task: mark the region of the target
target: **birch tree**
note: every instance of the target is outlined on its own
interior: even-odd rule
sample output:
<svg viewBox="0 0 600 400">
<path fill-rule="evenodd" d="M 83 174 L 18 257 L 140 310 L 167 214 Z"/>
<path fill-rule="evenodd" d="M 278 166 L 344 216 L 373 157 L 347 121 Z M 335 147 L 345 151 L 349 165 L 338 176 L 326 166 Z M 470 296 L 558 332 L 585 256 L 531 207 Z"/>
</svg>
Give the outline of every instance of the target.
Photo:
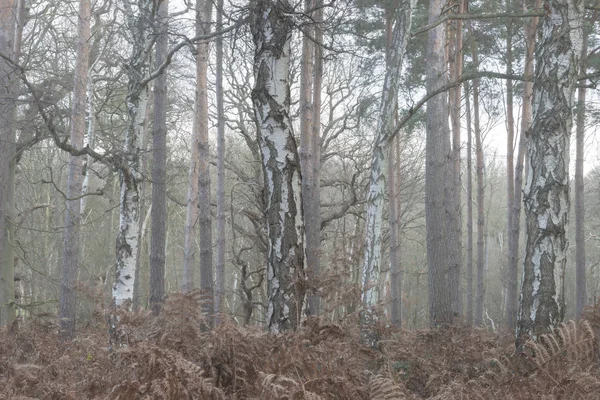
<svg viewBox="0 0 600 400">
<path fill-rule="evenodd" d="M 583 2 L 579 0 L 552 0 L 545 3 L 547 14 L 542 20 L 541 34 L 537 44 L 535 80 L 533 90 L 533 124 L 528 133 L 528 173 L 524 196 L 524 204 L 526 220 L 526 247 L 523 278 L 517 329 L 517 348 L 521 348 L 527 336 L 535 338 L 557 326 L 564 316 L 564 275 L 567 247 L 566 228 L 569 209 L 569 144 L 574 104 L 574 92 L 581 53 L 582 39 Z"/>
<path fill-rule="evenodd" d="M 121 168 L 119 172 L 121 190 L 120 195 L 120 220 L 116 246 L 116 275 L 113 290 L 113 298 L 116 306 L 129 305 L 133 298 L 133 293 L 136 261 L 139 248 L 140 218 L 139 212 L 140 208 L 139 185 L 141 180 L 140 168 L 140 154 L 142 134 L 146 117 L 146 105 L 148 98 L 148 85 L 146 79 L 148 74 L 150 43 L 152 36 L 153 8 L 154 4 L 153 0 L 139 0 L 137 10 L 133 10 L 129 2 L 124 3 L 132 46 L 131 53 L 127 67 L 128 84 L 126 100 L 128 116 L 128 121 L 123 150 L 126 168 Z"/>
<path fill-rule="evenodd" d="M 411 0 L 402 0 L 393 12 L 394 25 L 391 36 L 391 41 L 388 46 L 389 51 L 386 60 L 386 70 L 380 105 L 376 134 L 370 168 L 369 189 L 366 210 L 367 215 L 366 224 L 366 235 L 364 260 L 362 272 L 362 294 L 363 308 L 361 320 L 363 340 L 367 343 L 374 345 L 377 339 L 373 329 L 373 324 L 375 320 L 376 307 L 379 301 L 379 292 L 378 287 L 382 254 L 382 231 L 385 189 L 385 171 L 390 142 L 395 126 L 395 117 L 398 105 L 398 88 L 403 59 L 410 35 L 412 11 L 415 2 Z"/>
<path fill-rule="evenodd" d="M 76 286 L 80 255 L 81 196 L 83 184 L 83 156 L 69 155 L 67 193 L 65 216 L 65 228 L 63 242 L 62 270 L 59 301 L 59 317 L 62 334 L 64 339 L 72 339 L 75 335 L 76 311 Z M 79 6 L 77 44 L 73 88 L 73 103 L 72 107 L 70 141 L 74 149 L 79 150 L 83 147 L 86 127 L 86 112 L 87 70 L 89 65 L 91 5 L 89 0 L 80 0 Z"/>
<path fill-rule="evenodd" d="M 262 163 L 266 202 L 265 217 L 267 224 L 267 295 L 268 299 L 267 314 L 267 323 L 270 331 L 274 333 L 297 327 L 302 313 L 305 293 L 304 284 L 304 224 L 302 206 L 299 156 L 294 138 L 289 114 L 290 100 L 289 86 L 290 46 L 293 23 L 293 9 L 287 1 L 258 0 L 251 5 L 251 30 L 255 47 L 254 60 L 254 71 L 255 85 L 251 94 L 252 99 Z"/>
</svg>

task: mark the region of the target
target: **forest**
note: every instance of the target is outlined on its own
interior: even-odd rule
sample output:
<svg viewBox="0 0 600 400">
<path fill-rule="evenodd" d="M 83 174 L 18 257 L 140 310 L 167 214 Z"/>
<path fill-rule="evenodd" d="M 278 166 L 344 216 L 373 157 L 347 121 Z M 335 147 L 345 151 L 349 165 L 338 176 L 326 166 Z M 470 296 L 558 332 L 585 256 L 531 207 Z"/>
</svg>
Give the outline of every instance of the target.
<svg viewBox="0 0 600 400">
<path fill-rule="evenodd" d="M 600 3 L 596 0 L 248 0 L 0 0 L 0 383 L 0 399 L 490 399 L 597 399 L 600 392 L 600 213 L 600 145 L 594 133 L 600 125 Z"/>
</svg>

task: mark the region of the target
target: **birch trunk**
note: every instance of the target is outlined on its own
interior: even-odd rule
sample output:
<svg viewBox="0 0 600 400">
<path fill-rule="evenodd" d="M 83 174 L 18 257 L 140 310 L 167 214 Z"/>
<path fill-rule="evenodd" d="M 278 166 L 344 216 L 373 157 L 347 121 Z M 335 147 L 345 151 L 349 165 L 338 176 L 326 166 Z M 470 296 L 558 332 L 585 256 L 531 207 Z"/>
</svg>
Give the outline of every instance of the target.
<svg viewBox="0 0 600 400">
<path fill-rule="evenodd" d="M 585 229 L 584 175 L 584 150 L 586 106 L 586 88 L 579 85 L 578 89 L 576 129 L 575 191 L 575 205 L 576 225 L 575 230 L 576 236 L 575 240 L 576 252 L 576 312 L 577 318 L 580 318 L 584 307 L 587 305 L 586 270 Z M 583 33 L 581 54 L 580 69 L 582 75 L 586 71 L 588 44 L 587 45 L 589 30 L 584 28 Z"/>
<path fill-rule="evenodd" d="M 467 134 L 467 221 L 467 326 L 473 326 L 473 240 L 473 187 L 472 183 L 473 179 L 472 174 L 473 170 L 472 159 L 472 138 L 471 117 L 470 94 L 467 84 L 465 84 L 465 90 Z"/>
<path fill-rule="evenodd" d="M 399 260 L 398 253 L 399 242 L 398 237 L 398 203 L 397 205 L 398 189 L 398 169 L 396 165 L 399 155 L 396 151 L 399 147 L 391 145 L 389 149 L 388 164 L 388 206 L 389 210 L 388 212 L 390 243 L 389 261 L 390 265 L 390 310 L 391 324 L 397 328 L 401 328 L 401 309 Z M 397 144 L 400 138 L 396 137 L 394 142 Z"/>
<path fill-rule="evenodd" d="M 166 197 L 167 128 L 166 124 L 167 90 L 167 68 L 156 79 L 154 86 L 153 139 L 152 180 L 151 234 L 150 267 L 150 305 L 153 315 L 158 315 L 162 309 L 165 293 L 165 254 L 167 214 Z M 156 54 L 155 65 L 157 69 L 166 61 L 166 54 L 168 50 L 168 0 L 162 0 L 159 6 L 156 21 L 157 31 Z"/>
<path fill-rule="evenodd" d="M 448 237 L 452 234 L 446 215 L 449 210 L 448 202 L 453 202 L 453 197 L 447 193 L 447 181 L 453 182 L 450 142 L 447 111 L 447 99 L 444 93 L 430 99 L 427 104 L 426 139 L 426 164 L 425 203 L 429 278 L 429 317 L 431 327 L 453 324 L 453 316 L 450 284 L 452 269 Z M 446 30 L 443 23 L 428 31 L 428 40 L 426 54 L 428 65 L 426 77 L 427 92 L 431 93 L 446 83 L 445 75 L 446 63 L 445 55 L 446 37 Z M 445 3 L 440 0 L 431 0 L 429 7 L 429 24 L 435 23 L 440 17 Z"/>
<path fill-rule="evenodd" d="M 546 3 L 548 14 L 543 18 L 541 33 L 536 51 L 536 68 L 533 92 L 533 124 L 528 133 L 528 172 L 524 198 L 526 222 L 526 247 L 523 278 L 518 319 L 517 348 L 521 348 L 527 337 L 535 338 L 557 326 L 564 316 L 564 275 L 568 243 L 565 232 L 568 219 L 569 205 L 569 143 L 574 103 L 574 93 L 582 42 L 581 22 L 583 18 L 583 2 L 579 0 L 552 0 Z"/>
<path fill-rule="evenodd" d="M 2 264 L 0 268 L 0 327 L 5 326 L 13 321 L 16 315 L 14 289 L 14 263 L 12 250 L 11 225 L 11 217 L 14 213 L 13 203 L 10 202 L 11 192 L 14 193 L 14 160 L 16 149 L 15 143 L 16 135 L 15 127 L 16 99 L 18 87 L 16 83 L 16 78 L 11 63 L 3 58 L 0 61 L 0 106 L 3 111 L 0 115 L 0 260 Z M 14 17 L 15 5 L 13 0 L 1 0 L 0 5 L 0 53 L 15 61 L 14 42 L 14 34 L 15 30 Z"/>
<path fill-rule="evenodd" d="M 126 99 L 128 114 L 128 123 L 123 152 L 125 156 L 127 167 L 120 170 L 120 217 L 119 230 L 116 242 L 116 275 L 113 290 L 114 303 L 117 307 L 124 306 L 130 309 L 133 295 L 136 261 L 139 249 L 140 217 L 140 208 L 139 185 L 141 178 L 139 167 L 141 141 L 146 115 L 146 106 L 148 94 L 147 84 L 143 81 L 147 74 L 149 65 L 149 41 L 151 37 L 151 28 L 153 1 L 145 0 L 139 3 L 139 9 L 135 13 L 126 2 L 128 16 L 128 24 L 131 30 L 132 52 L 127 68 L 128 78 L 128 89 Z M 116 326 L 114 319 L 111 323 L 112 329 Z"/>
<path fill-rule="evenodd" d="M 208 97 L 207 80 L 209 44 L 206 40 L 197 44 L 196 69 L 196 106 L 194 120 L 194 129 L 198 129 L 199 141 L 199 195 L 198 199 L 199 205 L 199 225 L 200 235 L 199 239 L 200 259 L 200 286 L 202 301 L 202 310 L 207 319 L 208 326 L 213 326 L 214 304 L 213 257 L 212 238 L 211 192 L 210 169 L 210 148 L 208 136 Z M 207 35 L 210 31 L 212 7 L 212 0 L 197 0 L 197 30 L 199 34 Z"/>
<path fill-rule="evenodd" d="M 217 240 L 216 273 L 215 311 L 219 320 L 218 314 L 224 312 L 225 280 L 225 210 L 225 118 L 223 98 L 223 38 L 220 34 L 216 40 L 216 82 L 217 118 L 217 224 Z M 217 0 L 217 25 L 218 29 L 222 29 L 223 9 L 223 0 Z"/>
<path fill-rule="evenodd" d="M 378 341 L 373 326 L 376 319 L 376 307 L 379 301 L 379 276 L 381 263 L 382 231 L 385 189 L 385 171 L 391 135 L 395 126 L 395 117 L 398 106 L 398 89 L 403 57 L 410 35 L 412 10 L 415 4 L 413 0 L 402 0 L 393 12 L 394 27 L 392 31 L 391 41 L 388 45 L 389 51 L 386 64 L 386 71 L 380 106 L 376 135 L 370 167 L 369 191 L 367 197 L 366 215 L 367 213 L 365 249 L 362 277 L 363 308 L 361 319 L 363 340 L 370 345 L 374 345 Z"/>
<path fill-rule="evenodd" d="M 59 316 L 62 339 L 71 340 L 75 335 L 76 313 L 77 300 L 76 295 L 76 289 L 80 250 L 80 241 L 81 203 L 79 197 L 82 193 L 83 179 L 83 157 L 70 155 L 68 164 L 67 193 L 65 216 L 65 228 L 63 242 L 63 251 L 59 303 Z M 74 149 L 78 150 L 83 148 L 86 122 L 86 106 L 87 70 L 89 65 L 91 5 L 89 0 L 80 0 L 79 4 L 77 45 L 73 87 L 73 103 L 72 107 L 70 141 Z"/>
<path fill-rule="evenodd" d="M 293 25 L 291 5 L 287 2 L 274 2 L 270 0 L 257 0 L 251 11 L 251 28 L 255 49 L 254 68 L 255 86 L 252 92 L 252 98 L 262 162 L 266 196 L 265 216 L 267 223 L 268 248 L 267 253 L 267 323 L 270 331 L 274 333 L 297 327 L 301 317 L 305 295 L 304 244 L 304 224 L 302 208 L 300 166 L 298 153 L 292 130 L 289 114 L 290 100 L 289 86 L 290 46 Z"/>
</svg>

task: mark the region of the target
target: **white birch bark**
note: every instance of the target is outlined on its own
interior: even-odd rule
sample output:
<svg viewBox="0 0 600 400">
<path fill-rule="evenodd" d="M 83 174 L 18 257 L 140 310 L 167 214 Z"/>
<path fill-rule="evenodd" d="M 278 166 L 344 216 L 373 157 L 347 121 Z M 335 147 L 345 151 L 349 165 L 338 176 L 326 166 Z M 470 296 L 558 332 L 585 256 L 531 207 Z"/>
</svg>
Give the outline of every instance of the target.
<svg viewBox="0 0 600 400">
<path fill-rule="evenodd" d="M 132 52 L 127 68 L 128 78 L 128 91 L 126 99 L 128 112 L 128 124 L 123 151 L 128 168 L 120 169 L 120 216 L 119 229 L 116 245 L 116 274 L 113 289 L 113 299 L 116 306 L 126 305 L 130 309 L 133 298 L 136 265 L 139 249 L 140 217 L 139 213 L 140 209 L 139 184 L 141 180 L 140 167 L 140 155 L 141 143 L 146 115 L 146 104 L 148 100 L 148 86 L 143 81 L 148 74 L 151 31 L 150 23 L 152 19 L 153 1 L 149 0 L 140 1 L 139 8 L 135 13 L 127 2 L 125 3 L 128 14 L 128 25 L 131 30 Z"/>
<path fill-rule="evenodd" d="M 86 134 L 84 140 L 83 147 L 87 146 L 94 151 L 95 145 L 95 113 L 94 96 L 93 73 L 92 68 L 89 67 L 87 79 L 87 113 L 88 125 Z M 86 171 L 83 182 L 82 191 L 81 190 L 82 197 L 80 203 L 80 213 L 83 218 L 86 208 L 91 176 L 90 169 L 94 160 L 89 154 L 86 158 Z"/>
<path fill-rule="evenodd" d="M 403 58 L 410 35 L 411 21 L 411 13 L 415 4 L 414 0 L 402 0 L 394 12 L 394 22 L 384 83 L 381 100 L 376 136 L 370 168 L 370 181 L 366 209 L 366 232 L 364 262 L 362 272 L 362 291 L 363 311 L 361 320 L 363 340 L 372 345 L 377 341 L 372 328 L 375 317 L 375 308 L 379 301 L 379 276 L 381 260 L 382 232 L 385 190 L 385 172 L 388 149 L 391 135 L 395 126 L 395 116 L 398 104 L 398 87 Z"/>
<path fill-rule="evenodd" d="M 569 194 L 569 146 L 574 106 L 574 94 L 581 52 L 582 38 L 583 0 L 552 0 L 545 3 L 547 14 L 541 21 L 542 25 L 536 51 L 536 68 L 533 92 L 533 124 L 528 133 L 528 172 L 524 195 L 524 206 L 526 218 L 526 249 L 517 330 L 517 347 L 521 349 L 526 337 L 536 337 L 555 328 L 564 316 L 564 275 L 568 246 L 566 231 L 570 203 Z"/>
<path fill-rule="evenodd" d="M 252 95 L 265 183 L 267 232 L 268 237 L 267 262 L 268 296 L 267 321 L 270 331 L 275 333 L 298 326 L 304 302 L 304 224 L 302 206 L 299 158 L 289 115 L 290 99 L 289 86 L 290 46 L 293 23 L 291 5 L 286 2 L 274 2 L 270 0 L 259 0 L 252 5 L 251 26 L 255 48 L 254 70 L 255 84 Z"/>
</svg>

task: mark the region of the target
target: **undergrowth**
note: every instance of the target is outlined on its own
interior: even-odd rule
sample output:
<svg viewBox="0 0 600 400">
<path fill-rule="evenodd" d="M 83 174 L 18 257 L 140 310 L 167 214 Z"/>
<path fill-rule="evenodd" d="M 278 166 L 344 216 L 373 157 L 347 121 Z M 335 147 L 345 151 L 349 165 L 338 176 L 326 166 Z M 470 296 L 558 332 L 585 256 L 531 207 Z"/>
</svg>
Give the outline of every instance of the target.
<svg viewBox="0 0 600 400">
<path fill-rule="evenodd" d="M 554 333 L 528 343 L 524 354 L 514 355 L 512 335 L 499 335 L 465 327 L 457 327 L 436 331 L 397 331 L 381 328 L 379 349 L 361 347 L 355 320 L 341 324 L 327 324 L 311 318 L 296 332 L 274 336 L 256 329 L 238 327 L 227 321 L 214 330 L 205 330 L 197 293 L 186 295 L 172 295 L 157 319 L 145 314 L 122 314 L 119 334 L 127 345 L 110 350 L 105 325 L 101 323 L 88 324 L 72 343 L 61 342 L 54 324 L 47 322 L 18 322 L 0 332 L 0 399 L 96 399 L 119 400 L 148 399 L 408 399 L 596 399 L 600 390 L 600 375 L 597 338 L 600 327 L 600 310 L 589 309 L 584 320 L 578 324 L 571 321 L 561 325 Z"/>
</svg>

